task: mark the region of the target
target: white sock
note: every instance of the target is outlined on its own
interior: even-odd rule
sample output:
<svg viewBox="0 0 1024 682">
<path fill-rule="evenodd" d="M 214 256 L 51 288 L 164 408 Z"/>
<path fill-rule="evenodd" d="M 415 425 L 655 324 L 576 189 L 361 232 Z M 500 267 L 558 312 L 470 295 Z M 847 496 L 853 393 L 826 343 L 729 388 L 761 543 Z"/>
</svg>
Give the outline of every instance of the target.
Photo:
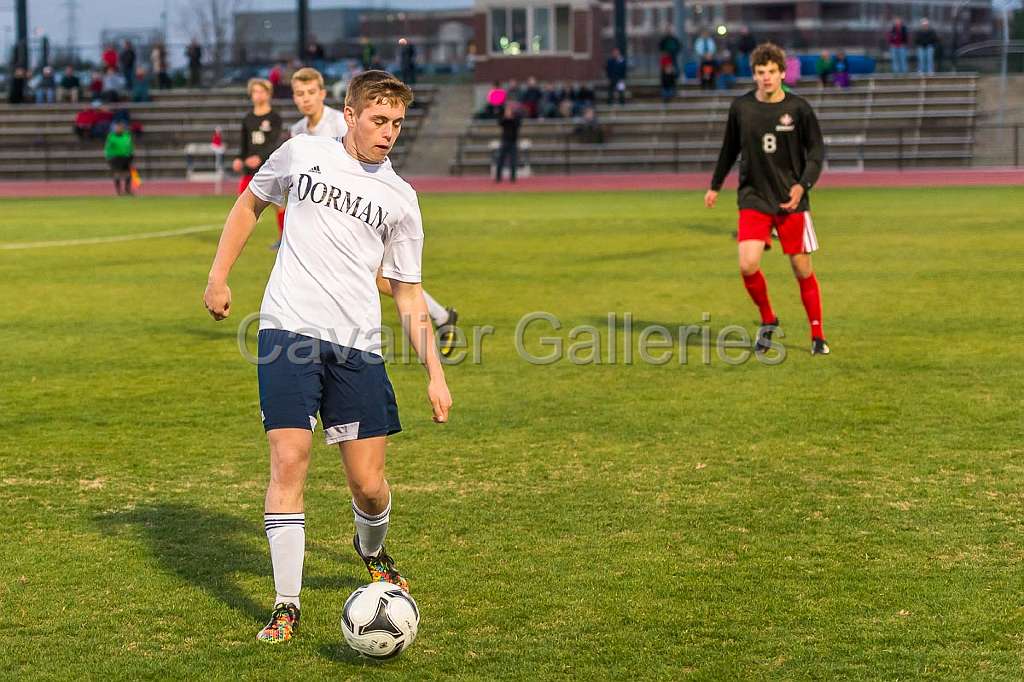
<svg viewBox="0 0 1024 682">
<path fill-rule="evenodd" d="M 359 548 L 363 556 L 376 556 L 382 548 L 389 526 L 389 517 L 391 509 L 391 501 L 389 496 L 388 504 L 381 514 L 374 515 L 363 511 L 352 500 L 352 507 L 354 514 L 356 532 L 359 542 Z"/>
<path fill-rule="evenodd" d="M 440 326 L 444 324 L 448 318 L 447 310 L 436 300 L 424 290 L 423 294 L 427 304 L 429 314 L 435 325 Z"/>
<path fill-rule="evenodd" d="M 304 513 L 264 513 L 265 530 L 269 541 L 276 592 L 275 603 L 293 603 L 300 608 L 299 594 L 301 590 L 305 535 L 304 528 Z"/>
</svg>

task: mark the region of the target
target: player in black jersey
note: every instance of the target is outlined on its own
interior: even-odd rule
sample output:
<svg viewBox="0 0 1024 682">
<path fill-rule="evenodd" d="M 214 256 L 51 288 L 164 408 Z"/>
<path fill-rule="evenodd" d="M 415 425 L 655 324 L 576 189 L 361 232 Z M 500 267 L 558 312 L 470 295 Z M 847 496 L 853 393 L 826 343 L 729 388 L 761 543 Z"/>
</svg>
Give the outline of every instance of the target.
<svg viewBox="0 0 1024 682">
<path fill-rule="evenodd" d="M 233 163 L 233 171 L 242 174 L 238 188 L 239 195 L 248 187 L 249 183 L 260 167 L 282 143 L 282 120 L 279 114 L 271 109 L 272 85 L 268 80 L 253 78 L 248 81 L 248 93 L 253 105 L 253 110 L 246 115 L 242 124 L 239 154 Z M 278 208 L 277 218 L 279 233 L 279 244 L 284 222 L 284 209 Z"/>
<path fill-rule="evenodd" d="M 759 309 L 762 323 L 758 331 L 756 350 L 764 353 L 771 347 L 771 338 L 779 323 L 769 301 L 765 279 L 759 268 L 765 247 L 770 247 L 772 230 L 776 230 L 784 252 L 790 257 L 791 266 L 800 287 L 802 301 L 811 327 L 811 355 L 826 355 L 831 352 L 822 332 L 820 289 L 812 267 L 810 254 L 819 247 L 809 209 L 808 192 L 820 175 L 824 159 L 824 143 L 817 119 L 808 102 L 782 87 L 785 70 L 785 53 L 770 42 L 757 47 L 750 56 L 757 89 L 735 99 L 730 107 L 724 139 L 710 187 L 705 196 L 705 205 L 712 209 L 724 181 L 735 161 L 740 156 L 738 200 L 739 210 L 738 247 L 740 268 L 747 291 Z"/>
</svg>

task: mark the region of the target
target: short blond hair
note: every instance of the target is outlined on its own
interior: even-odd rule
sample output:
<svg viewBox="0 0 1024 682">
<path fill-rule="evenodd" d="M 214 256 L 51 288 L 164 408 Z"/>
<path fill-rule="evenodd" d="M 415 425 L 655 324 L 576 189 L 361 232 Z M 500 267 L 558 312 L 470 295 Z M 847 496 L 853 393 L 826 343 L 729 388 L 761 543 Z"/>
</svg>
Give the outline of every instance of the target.
<svg viewBox="0 0 1024 682">
<path fill-rule="evenodd" d="M 305 83 L 316 81 L 315 82 L 319 85 L 320 89 L 325 89 L 325 83 L 322 74 L 317 70 L 311 67 L 305 67 L 296 71 L 291 78 L 291 82 L 299 81 Z"/>
<path fill-rule="evenodd" d="M 354 77 L 349 83 L 345 94 L 344 105 L 353 109 L 357 115 L 369 104 L 396 104 L 400 101 L 407 109 L 415 97 L 410 87 L 390 73 L 380 70 L 367 70 Z"/>
<path fill-rule="evenodd" d="M 250 78 L 247 83 L 247 94 L 251 96 L 254 87 L 261 87 L 269 94 L 273 94 L 273 87 L 270 81 L 266 79 L 256 78 Z"/>
</svg>

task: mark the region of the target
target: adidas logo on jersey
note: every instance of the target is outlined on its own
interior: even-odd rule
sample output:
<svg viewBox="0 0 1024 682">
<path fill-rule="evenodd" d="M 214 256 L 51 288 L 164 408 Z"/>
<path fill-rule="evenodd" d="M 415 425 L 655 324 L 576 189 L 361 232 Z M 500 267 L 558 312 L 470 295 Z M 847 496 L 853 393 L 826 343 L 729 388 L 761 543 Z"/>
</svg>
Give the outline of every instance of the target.
<svg viewBox="0 0 1024 682">
<path fill-rule="evenodd" d="M 317 165 L 308 170 L 307 173 L 311 173 L 310 174 L 314 173 L 321 174 L 321 171 L 318 165 Z"/>
</svg>

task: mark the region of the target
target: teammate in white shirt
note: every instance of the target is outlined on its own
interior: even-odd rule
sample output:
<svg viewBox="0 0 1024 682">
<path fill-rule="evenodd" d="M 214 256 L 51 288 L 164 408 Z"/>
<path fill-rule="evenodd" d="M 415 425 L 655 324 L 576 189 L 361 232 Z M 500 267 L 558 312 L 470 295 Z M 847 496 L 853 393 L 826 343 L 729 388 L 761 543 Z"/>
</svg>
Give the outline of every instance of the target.
<svg viewBox="0 0 1024 682">
<path fill-rule="evenodd" d="M 321 72 L 309 67 L 296 70 L 292 77 L 291 82 L 294 103 L 303 117 L 290 127 L 290 136 L 309 135 L 341 139 L 345 137 L 348 127 L 341 112 L 325 104 L 326 90 Z M 454 308 L 443 306 L 427 292 L 423 291 L 431 318 L 439 330 L 438 339 L 441 353 L 448 357 L 456 348 L 456 329 L 458 313 Z M 391 287 L 386 277 L 378 271 L 376 280 L 379 291 L 389 296 L 393 295 Z"/>
<path fill-rule="evenodd" d="M 265 527 L 270 547 L 276 591 L 275 607 L 269 622 L 257 635 L 259 641 L 274 643 L 290 640 L 299 626 L 301 577 L 305 543 L 303 491 L 318 412 L 329 444 L 338 443 L 352 497 L 355 525 L 354 546 L 375 581 L 387 581 L 409 589 L 384 547 L 391 505 L 390 489 L 384 476 L 386 436 L 401 430 L 395 399 L 380 353 L 380 300 L 374 280 L 378 269 L 389 282 L 402 324 L 429 377 L 427 392 L 435 423 L 447 422 L 452 402 L 435 344 L 421 285 L 422 223 L 415 191 L 394 172 L 387 156 L 398 137 L 413 93 L 407 86 L 383 71 L 367 71 L 353 79 L 346 95 L 344 115 L 349 131 L 343 140 L 305 135 L 293 137 L 272 154 L 237 200 L 226 221 L 204 295 L 204 304 L 217 321 L 229 316 L 231 302 L 228 275 L 266 206 L 287 201 L 285 237 L 266 288 L 261 313 L 258 372 L 261 412 L 270 447 L 270 481 L 265 500 Z"/>
</svg>

